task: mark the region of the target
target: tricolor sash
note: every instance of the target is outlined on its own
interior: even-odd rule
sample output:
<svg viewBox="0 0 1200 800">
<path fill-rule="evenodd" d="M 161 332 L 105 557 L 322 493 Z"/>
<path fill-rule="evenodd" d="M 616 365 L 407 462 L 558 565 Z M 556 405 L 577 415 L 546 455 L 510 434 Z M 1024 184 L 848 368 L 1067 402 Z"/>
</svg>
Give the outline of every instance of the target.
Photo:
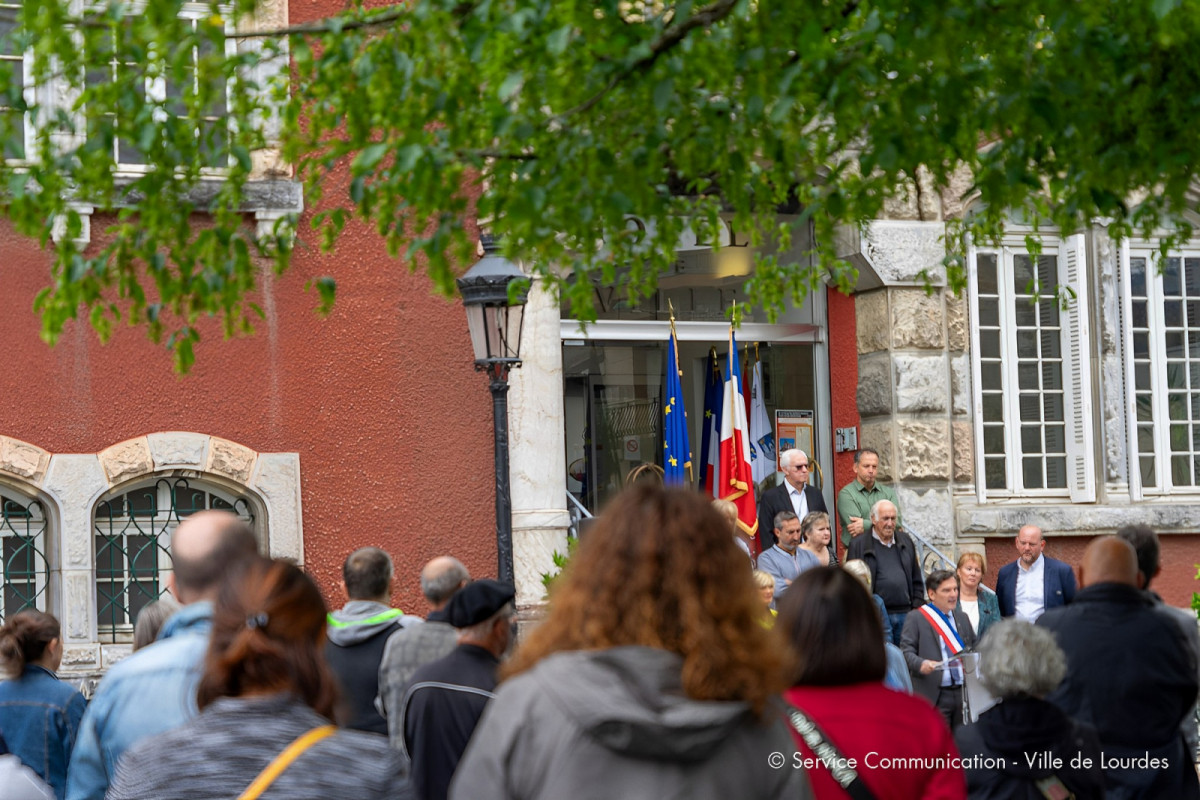
<svg viewBox="0 0 1200 800">
<path fill-rule="evenodd" d="M 961 652 L 965 647 L 958 633 L 948 623 L 939 610 L 930 604 L 926 604 L 919 609 L 935 631 L 939 634 L 951 656 Z"/>
</svg>

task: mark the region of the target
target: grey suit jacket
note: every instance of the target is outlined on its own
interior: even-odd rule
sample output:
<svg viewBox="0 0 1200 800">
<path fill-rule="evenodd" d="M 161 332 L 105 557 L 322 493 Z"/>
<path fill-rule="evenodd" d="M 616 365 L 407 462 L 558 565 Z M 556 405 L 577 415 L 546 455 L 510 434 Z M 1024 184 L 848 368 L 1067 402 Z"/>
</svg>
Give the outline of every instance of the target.
<svg viewBox="0 0 1200 800">
<path fill-rule="evenodd" d="M 900 646 L 911 674 L 914 692 L 935 704 L 940 688 L 943 671 L 936 670 L 927 675 L 920 674 L 921 663 L 925 660 L 941 661 L 943 657 L 941 649 L 941 638 L 921 612 L 915 609 L 906 616 L 901 635 Z M 972 649 L 977 642 L 967 617 L 956 607 L 953 614 L 954 623 L 966 649 Z"/>
</svg>

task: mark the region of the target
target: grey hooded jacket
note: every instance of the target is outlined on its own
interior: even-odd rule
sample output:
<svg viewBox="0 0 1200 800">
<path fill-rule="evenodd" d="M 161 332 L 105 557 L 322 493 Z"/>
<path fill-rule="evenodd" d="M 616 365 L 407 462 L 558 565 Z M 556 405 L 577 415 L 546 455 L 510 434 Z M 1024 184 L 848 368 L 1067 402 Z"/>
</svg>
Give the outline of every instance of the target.
<svg viewBox="0 0 1200 800">
<path fill-rule="evenodd" d="M 337 677 L 342 690 L 343 706 L 339 712 L 339 721 L 347 727 L 383 735 L 387 735 L 387 724 L 375 706 L 378 684 L 379 667 L 387 643 L 392 634 L 420 620 L 377 602 L 354 600 L 343 608 L 328 615 L 326 660 Z"/>
<path fill-rule="evenodd" d="M 486 710 L 451 784 L 450 800 L 472 800 L 483 797 L 512 800 L 614 798 L 625 800 L 706 800 L 813 797 L 804 771 L 792 768 L 793 742 L 780 716 L 763 723 L 744 702 L 697 701 L 684 696 L 681 687 L 682 660 L 677 654 L 646 647 L 620 647 L 602 651 L 565 652 L 550 656 L 526 672 L 502 684 Z M 782 754 L 787 763 L 780 769 L 768 764 L 771 754 Z"/>
</svg>

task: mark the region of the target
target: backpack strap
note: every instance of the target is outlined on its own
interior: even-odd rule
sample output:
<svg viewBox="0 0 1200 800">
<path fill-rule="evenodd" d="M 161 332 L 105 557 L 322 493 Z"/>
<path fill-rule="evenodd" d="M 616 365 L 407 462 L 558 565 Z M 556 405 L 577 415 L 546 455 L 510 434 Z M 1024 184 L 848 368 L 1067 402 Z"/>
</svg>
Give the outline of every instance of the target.
<svg viewBox="0 0 1200 800">
<path fill-rule="evenodd" d="M 326 725 L 309 730 L 293 741 L 267 765 L 244 792 L 239 796 L 238 800 L 257 800 L 288 766 L 304 752 L 319 741 L 333 735 L 337 729 L 335 725 Z"/>
</svg>

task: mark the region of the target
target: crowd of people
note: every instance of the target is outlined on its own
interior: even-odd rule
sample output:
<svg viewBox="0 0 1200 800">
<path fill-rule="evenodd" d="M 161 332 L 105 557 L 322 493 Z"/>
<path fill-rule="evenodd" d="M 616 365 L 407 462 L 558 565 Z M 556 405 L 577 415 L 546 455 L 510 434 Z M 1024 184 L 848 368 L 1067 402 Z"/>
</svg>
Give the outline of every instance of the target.
<svg viewBox="0 0 1200 800">
<path fill-rule="evenodd" d="M 1200 635 L 1195 618 L 1167 607 L 1148 588 L 1160 569 L 1157 536 L 1142 525 L 1091 541 L 1076 572 L 1046 555 L 1042 531 L 1027 525 L 1016 536 L 1017 559 L 997 573 L 995 593 L 984 584 L 988 566 L 982 553 L 964 552 L 953 569 L 921 573 L 894 498 L 872 481 L 856 486 L 842 529 L 852 526 L 846 558 L 839 562 L 830 516 L 807 491 L 781 492 L 755 568 L 746 563 L 755 547 L 736 547 L 727 508 L 697 493 L 641 483 L 630 488 L 601 513 L 557 582 L 544 615 L 517 641 L 513 586 L 477 578 L 449 555 L 430 560 L 418 578 L 429 608 L 424 618 L 391 607 L 395 576 L 389 554 L 372 546 L 353 551 L 343 565 L 344 607 L 330 611 L 312 579 L 291 562 L 259 556 L 251 530 L 233 515 L 207 511 L 187 518 L 172 534 L 171 597 L 138 621 L 139 647 L 107 672 L 90 703 L 56 676 L 64 648 L 55 618 L 35 610 L 14 614 L 0 631 L 0 753 L 0 800 L 123 800 L 169 798 L 640 798 L 1200 798 L 1189 742 L 1200 683 Z M 807 457 L 789 456 L 786 473 L 806 481 Z M 860 453 L 863 473 L 873 480 L 877 460 Z"/>
</svg>

